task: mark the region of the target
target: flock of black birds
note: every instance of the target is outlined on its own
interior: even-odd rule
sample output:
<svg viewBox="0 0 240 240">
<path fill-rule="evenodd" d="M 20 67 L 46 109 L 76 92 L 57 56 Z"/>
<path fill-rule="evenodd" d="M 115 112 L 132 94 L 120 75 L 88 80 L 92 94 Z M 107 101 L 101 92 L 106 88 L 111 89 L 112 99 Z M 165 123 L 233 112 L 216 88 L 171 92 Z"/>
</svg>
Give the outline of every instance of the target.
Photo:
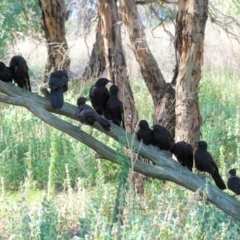
<svg viewBox="0 0 240 240">
<path fill-rule="evenodd" d="M 4 81 L 5 82 L 12 83 L 14 79 L 14 81 L 20 88 L 24 88 L 30 91 L 31 91 L 30 78 L 29 80 L 28 67 L 26 61 L 22 56 L 13 56 L 10 61 L 9 67 L 8 67 L 2 62 L 0 62 L 0 80 Z"/>
<path fill-rule="evenodd" d="M 210 174 L 218 187 L 222 190 L 226 189 L 226 185 L 221 177 L 217 166 L 211 155 L 207 150 L 207 143 L 204 141 L 196 141 L 197 148 L 194 154 L 193 148 L 191 145 L 183 141 L 175 143 L 169 131 L 164 127 L 158 124 L 153 125 L 150 129 L 148 122 L 144 120 L 141 120 L 138 125 L 138 130 L 136 133 L 137 139 L 147 145 L 152 145 L 157 147 L 161 150 L 168 151 L 173 154 L 181 165 L 192 171 L 193 167 L 193 159 L 195 159 L 195 166 L 198 171 Z M 89 99 L 84 97 L 79 97 L 77 100 L 77 107 L 75 111 L 76 116 L 82 124 L 86 124 L 91 126 L 97 121 L 105 131 L 110 131 L 111 125 L 112 123 L 125 128 L 123 115 L 124 113 L 123 104 L 118 97 L 119 89 L 113 83 L 108 91 L 106 84 L 113 82 L 105 78 L 99 78 L 93 86 L 91 86 L 89 94 Z M 7 82 L 12 84 L 14 82 L 21 88 L 31 91 L 30 79 L 29 78 L 27 62 L 22 56 L 13 56 L 8 67 L 2 62 L 0 62 L 0 80 Z M 64 100 L 63 93 L 67 91 L 69 78 L 65 71 L 58 70 L 51 73 L 49 79 L 48 83 L 50 90 L 49 96 L 52 108 L 57 109 L 63 108 Z M 236 170 L 235 168 L 228 171 L 228 178 L 227 187 L 237 195 L 240 195 L 240 177 L 236 176 Z M 92 107 L 85 103 L 90 99 Z"/>
<path fill-rule="evenodd" d="M 222 190 L 226 189 L 226 185 L 221 177 L 217 166 L 211 155 L 207 150 L 207 142 L 203 141 L 196 141 L 197 148 L 194 154 L 192 146 L 184 141 L 180 141 L 175 143 L 169 131 L 164 127 L 158 124 L 153 125 L 151 130 L 147 121 L 141 120 L 139 123 L 139 128 L 136 134 L 137 135 L 137 139 L 147 145 L 152 145 L 157 147 L 161 150 L 169 151 L 174 154 L 179 163 L 184 167 L 187 167 L 191 172 L 193 167 L 193 161 L 195 158 L 195 166 L 198 171 L 210 174 L 215 182 L 218 188 Z M 236 169 L 231 169 L 228 173 L 228 178 L 227 187 L 237 195 L 240 195 L 240 177 L 236 176 Z"/>
</svg>

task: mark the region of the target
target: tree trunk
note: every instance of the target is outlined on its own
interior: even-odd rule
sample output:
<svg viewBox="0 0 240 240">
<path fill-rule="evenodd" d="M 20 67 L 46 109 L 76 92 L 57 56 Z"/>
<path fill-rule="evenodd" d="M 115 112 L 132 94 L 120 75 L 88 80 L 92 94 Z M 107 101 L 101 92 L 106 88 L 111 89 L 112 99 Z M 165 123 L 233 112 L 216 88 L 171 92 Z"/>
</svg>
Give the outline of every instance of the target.
<svg viewBox="0 0 240 240">
<path fill-rule="evenodd" d="M 154 105 L 154 123 L 159 123 L 163 125 L 169 129 L 172 133 L 174 132 L 175 122 L 174 108 L 175 106 L 175 93 L 170 84 L 166 83 L 159 67 L 148 46 L 144 30 L 144 27 L 141 22 L 137 9 L 136 4 L 134 0 L 120 0 L 121 8 L 122 18 L 127 28 L 130 39 L 131 45 L 137 61 L 139 63 L 140 69 L 149 91 L 152 97 Z"/>
<path fill-rule="evenodd" d="M 45 81 L 47 81 L 50 72 L 57 70 L 69 70 L 70 61 L 68 51 L 68 45 L 65 36 L 65 5 L 64 0 L 38 0 L 38 2 L 42 12 L 42 25 L 45 35 L 47 44 L 48 56 L 48 62 L 45 71 Z"/>
<path fill-rule="evenodd" d="M 123 51 L 121 33 L 121 22 L 119 18 L 117 5 L 115 0 L 110 0 L 106 1 L 102 0 L 99 0 L 99 10 L 101 17 L 101 26 L 104 42 L 106 66 L 107 75 L 109 79 L 113 80 L 115 84 L 119 87 L 120 91 L 120 97 L 123 103 L 124 107 L 124 121 L 126 132 L 133 133 L 135 129 L 135 125 L 139 120 L 137 109 L 136 109 L 132 91 L 128 79 L 127 74 L 126 63 Z M 143 177 L 134 171 L 133 176 L 133 183 L 135 187 L 136 192 L 142 194 L 144 193 L 143 182 Z M 128 155 L 133 157 L 131 152 L 126 148 L 126 152 Z M 129 142 L 129 148 L 131 148 L 131 142 Z"/>
<path fill-rule="evenodd" d="M 203 62 L 204 35 L 208 9 L 208 0 L 198 0 L 200 1 L 191 0 L 187 1 L 181 0 L 179 2 L 179 9 L 177 17 L 176 34 L 176 45 L 179 58 L 179 63 L 178 76 L 176 80 L 176 141 L 183 140 L 193 145 L 194 145 L 194 141 L 199 140 L 200 136 L 200 131 L 201 119 L 198 101 L 198 94 L 199 82 L 201 78 L 201 69 Z"/>
<path fill-rule="evenodd" d="M 107 1 L 101 0 L 98 1 L 99 6 L 99 10 L 101 17 L 101 28 L 103 37 L 105 54 L 107 77 L 112 80 L 119 87 L 120 91 L 120 97 L 123 102 L 124 106 L 124 113 L 125 127 L 128 132 L 132 133 L 134 130 L 134 126 L 138 119 L 138 113 L 135 107 L 135 105 L 132 90 L 131 90 L 127 75 L 126 64 L 125 58 L 123 52 L 121 33 L 121 22 L 119 19 L 117 6 L 115 0 L 109 0 Z"/>
<path fill-rule="evenodd" d="M 96 40 L 93 46 L 89 62 L 82 76 L 85 79 L 93 78 L 97 78 L 100 77 L 105 70 L 106 66 L 105 62 L 104 49 L 104 43 L 103 38 L 100 27 L 101 23 L 101 20 L 99 20 L 96 33 Z"/>
</svg>

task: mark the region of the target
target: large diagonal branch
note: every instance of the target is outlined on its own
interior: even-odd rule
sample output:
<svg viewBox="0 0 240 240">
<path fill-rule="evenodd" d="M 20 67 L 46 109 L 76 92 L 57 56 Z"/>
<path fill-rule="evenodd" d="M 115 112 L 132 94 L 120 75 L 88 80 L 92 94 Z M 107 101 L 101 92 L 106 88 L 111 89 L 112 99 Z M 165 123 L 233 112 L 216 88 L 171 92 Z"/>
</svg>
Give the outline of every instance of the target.
<svg viewBox="0 0 240 240">
<path fill-rule="evenodd" d="M 172 159 L 168 157 L 163 153 L 152 146 L 146 146 L 137 141 L 133 136 L 127 133 L 120 127 L 113 125 L 112 124 L 110 132 L 104 132 L 109 136 L 120 142 L 124 145 L 129 147 L 133 152 L 137 152 L 141 155 L 155 163 L 155 166 L 133 159 L 131 160 L 128 156 L 124 156 L 127 161 L 131 161 L 134 170 L 152 178 L 171 181 L 192 191 L 201 190 L 201 191 L 205 190 L 207 200 L 233 217 L 238 220 L 240 220 L 240 203 L 234 198 L 223 192 L 213 185 L 206 182 L 195 174 L 182 167 Z M 111 148 L 107 146 L 90 135 L 79 129 L 79 127 L 63 120 L 50 112 L 52 112 L 67 116 L 73 119 L 76 119 L 74 115 L 75 106 L 65 103 L 62 109 L 55 111 L 51 108 L 48 100 L 33 93 L 28 92 L 0 81 L 0 92 L 4 93 L 0 95 L 0 102 L 21 106 L 25 107 L 35 115 L 48 124 L 76 139 L 94 150 L 105 159 L 118 164 L 116 152 Z M 96 124 L 94 128 L 103 131 L 100 126 Z"/>
</svg>

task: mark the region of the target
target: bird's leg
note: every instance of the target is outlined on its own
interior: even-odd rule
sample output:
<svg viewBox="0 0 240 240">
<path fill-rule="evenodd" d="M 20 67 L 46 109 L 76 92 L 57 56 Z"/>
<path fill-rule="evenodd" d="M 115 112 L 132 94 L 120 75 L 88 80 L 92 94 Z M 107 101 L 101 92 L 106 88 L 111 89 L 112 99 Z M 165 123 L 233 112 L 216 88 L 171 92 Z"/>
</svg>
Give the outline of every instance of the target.
<svg viewBox="0 0 240 240">
<path fill-rule="evenodd" d="M 50 93 L 46 87 L 44 86 L 43 85 L 40 89 L 40 90 L 44 96 L 45 98 L 50 99 Z"/>
<path fill-rule="evenodd" d="M 202 174 L 202 177 L 200 172 L 199 170 L 197 174 L 200 178 L 204 178 L 205 172 Z"/>
</svg>

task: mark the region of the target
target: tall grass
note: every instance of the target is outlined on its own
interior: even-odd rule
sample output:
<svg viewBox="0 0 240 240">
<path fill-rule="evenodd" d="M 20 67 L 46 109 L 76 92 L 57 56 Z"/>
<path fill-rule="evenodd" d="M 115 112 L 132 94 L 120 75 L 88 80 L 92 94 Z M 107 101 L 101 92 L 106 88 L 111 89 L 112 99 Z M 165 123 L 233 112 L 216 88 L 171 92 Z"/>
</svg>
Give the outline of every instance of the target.
<svg viewBox="0 0 240 240">
<path fill-rule="evenodd" d="M 0 239 L 126 239 L 237 239 L 240 234 L 240 227 L 238 222 L 200 197 L 198 193 L 193 193 L 173 183 L 154 180 L 145 183 L 145 196 L 136 196 L 129 183 L 127 167 L 123 165 L 117 166 L 104 160 L 96 160 L 93 151 L 80 143 L 40 121 L 28 111 L 22 108 L 1 104 L 0 153 L 1 200 L 0 207 Z M 210 72 L 206 69 L 203 73 L 203 77 L 200 85 L 199 98 L 203 122 L 202 130 L 202 138 L 209 143 L 209 150 L 217 161 L 221 172 L 226 180 L 225 172 L 230 168 L 239 166 L 239 111 L 238 104 L 239 76 L 234 72 L 229 70 Z M 141 116 L 149 120 L 151 111 L 145 102 L 151 99 L 136 98 L 137 104 L 141 109 Z M 113 140 L 97 131 L 93 130 L 93 135 L 110 146 L 121 151 L 121 146 Z M 73 85 L 75 90 L 66 95 L 66 100 L 74 103 L 80 92 L 84 95 L 89 86 L 83 84 L 79 90 Z M 117 218 L 121 220 L 114 224 L 114 210 L 117 206 L 119 211 Z M 132 82 L 133 89 L 146 90 L 144 86 L 140 87 L 136 82 Z M 89 126 L 81 126 L 88 132 L 92 131 Z M 73 120 L 73 124 L 81 125 Z M 117 205 L 115 199 L 119 201 Z"/>
</svg>

